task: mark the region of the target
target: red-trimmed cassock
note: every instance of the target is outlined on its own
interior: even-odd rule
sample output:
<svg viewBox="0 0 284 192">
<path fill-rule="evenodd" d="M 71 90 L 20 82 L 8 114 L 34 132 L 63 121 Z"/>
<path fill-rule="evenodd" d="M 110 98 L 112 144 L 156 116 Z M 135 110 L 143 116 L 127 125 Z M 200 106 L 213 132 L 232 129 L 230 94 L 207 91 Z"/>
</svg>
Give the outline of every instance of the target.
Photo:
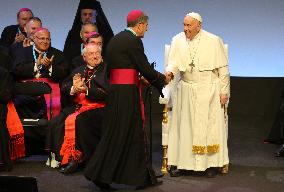
<svg viewBox="0 0 284 192">
<path fill-rule="evenodd" d="M 23 157 L 25 154 L 24 135 L 24 131 L 18 115 L 12 102 L 13 92 L 13 82 L 12 78 L 9 73 L 5 68 L 0 67 L 0 75 L 1 79 L 0 84 L 0 171 L 4 171 L 11 170 L 12 166 L 11 160 L 15 160 L 15 159 Z"/>
<path fill-rule="evenodd" d="M 13 60 L 13 67 L 12 71 L 14 76 L 16 80 L 29 80 L 36 79 L 36 77 L 45 78 L 49 79 L 55 83 L 59 83 L 68 76 L 68 66 L 61 51 L 55 48 L 51 47 L 45 52 L 47 57 L 50 58 L 54 55 L 52 66 L 48 71 L 43 74 L 39 75 L 39 74 L 35 69 L 35 58 L 37 59 L 40 53 L 35 49 L 33 52 L 33 46 L 29 46 L 21 49 Z M 30 97 L 22 96 L 17 96 L 15 100 L 14 100 L 16 108 L 21 118 L 29 118 L 31 119 L 44 118 L 46 114 L 46 105 L 44 99 L 35 99 Z M 54 93 L 55 90 L 53 90 L 53 100 L 54 98 L 53 104 L 55 105 L 60 101 L 54 100 L 56 99 Z"/>
<path fill-rule="evenodd" d="M 137 186 L 143 186 L 153 184 L 157 182 L 149 157 L 148 138 L 143 126 L 142 115 L 141 99 L 138 76 L 139 74 L 146 78 L 152 85 L 158 89 L 160 93 L 165 83 L 165 76 L 153 69 L 150 65 L 144 52 L 142 40 L 130 31 L 126 30 L 116 35 L 109 43 L 106 52 L 106 56 L 110 78 L 110 93 L 107 101 L 106 114 L 104 125 L 104 133 L 101 140 L 95 152 L 89 162 L 85 170 L 85 177 L 95 182 L 113 183 L 118 183 Z"/>
<path fill-rule="evenodd" d="M 106 71 L 106 67 L 104 63 L 100 63 L 96 68 L 91 69 L 85 65 L 75 69 L 67 79 L 63 82 L 62 89 L 63 93 L 69 96 L 73 101 L 73 104 L 66 108 L 56 117 L 49 122 L 49 135 L 47 143 L 47 148 L 56 155 L 56 160 L 61 162 L 62 166 L 68 163 L 72 160 L 88 161 L 91 155 L 94 151 L 101 137 L 102 127 L 102 121 L 104 114 L 105 101 L 108 94 L 109 86 L 105 71 Z M 79 73 L 83 79 L 84 77 L 88 90 L 87 94 L 83 93 L 72 95 L 70 95 L 73 82 L 73 76 Z"/>
</svg>

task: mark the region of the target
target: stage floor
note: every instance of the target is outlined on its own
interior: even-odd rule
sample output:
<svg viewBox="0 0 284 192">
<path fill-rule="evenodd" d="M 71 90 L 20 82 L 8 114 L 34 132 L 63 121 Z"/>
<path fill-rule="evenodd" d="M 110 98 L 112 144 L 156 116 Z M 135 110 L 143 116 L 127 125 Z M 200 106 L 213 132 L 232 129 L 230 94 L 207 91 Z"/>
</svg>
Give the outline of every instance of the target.
<svg viewBox="0 0 284 192">
<path fill-rule="evenodd" d="M 230 172 L 226 175 L 219 175 L 214 178 L 207 178 L 203 175 L 191 175 L 175 178 L 165 175 L 162 179 L 164 184 L 157 187 L 143 190 L 143 191 L 154 192 L 280 192 L 284 191 L 284 157 L 280 158 L 276 158 L 273 153 L 279 146 L 271 144 L 264 144 L 263 140 L 267 138 L 275 116 L 279 107 L 281 95 L 281 91 L 283 88 L 284 78 L 253 78 L 231 77 L 231 97 L 229 107 L 229 136 L 228 140 L 230 163 Z M 32 176 L 37 178 L 39 192 L 86 192 L 99 191 L 93 184 L 85 179 L 81 172 L 68 176 L 63 175 L 56 170 L 45 166 L 46 156 L 32 156 L 16 162 L 11 172 L 0 172 L 0 175 Z M 153 162 L 155 170 L 160 172 L 162 155 L 161 150 L 161 113 L 162 109 L 158 102 L 158 94 L 154 89 L 153 104 Z M 122 189 L 118 191 L 133 191 L 133 189 Z M 150 110 L 146 101 L 146 112 Z"/>
<path fill-rule="evenodd" d="M 243 117 L 239 115 L 229 117 L 229 154 L 231 164 L 229 174 L 225 175 L 219 175 L 214 178 L 207 178 L 201 174 L 190 175 L 174 178 L 166 175 L 162 178 L 163 184 L 157 187 L 146 189 L 142 191 L 153 192 L 234 192 L 279 192 L 284 190 L 284 158 L 275 158 L 272 153 L 276 150 L 278 146 L 271 144 L 264 144 L 262 141 L 267 131 L 268 122 L 263 118 L 256 116 L 249 116 Z M 86 192 L 99 191 L 91 182 L 86 180 L 82 174 L 82 171 L 75 174 L 66 176 L 60 173 L 56 170 L 45 166 L 45 162 L 47 157 L 43 155 L 39 156 L 34 155 L 19 161 L 14 165 L 14 169 L 10 172 L 1 172 L 0 175 L 32 176 L 37 178 L 39 192 Z M 161 155 L 160 144 L 161 140 L 159 130 L 156 128 L 160 126 L 161 115 L 154 115 L 153 151 L 153 158 L 155 170 L 159 172 L 161 165 Z M 124 186 L 119 185 L 120 191 L 135 191 L 130 188 L 125 189 Z"/>
</svg>

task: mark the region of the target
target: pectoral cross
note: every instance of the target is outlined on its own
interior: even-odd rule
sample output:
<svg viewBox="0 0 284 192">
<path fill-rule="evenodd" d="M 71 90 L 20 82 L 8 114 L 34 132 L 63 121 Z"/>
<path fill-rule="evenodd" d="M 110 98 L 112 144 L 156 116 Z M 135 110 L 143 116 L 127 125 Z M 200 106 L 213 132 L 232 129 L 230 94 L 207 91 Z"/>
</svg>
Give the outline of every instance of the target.
<svg viewBox="0 0 284 192">
<path fill-rule="evenodd" d="M 193 64 L 193 60 L 189 65 L 191 68 L 190 72 L 192 73 L 193 69 L 194 66 L 195 68 L 194 62 Z"/>
</svg>

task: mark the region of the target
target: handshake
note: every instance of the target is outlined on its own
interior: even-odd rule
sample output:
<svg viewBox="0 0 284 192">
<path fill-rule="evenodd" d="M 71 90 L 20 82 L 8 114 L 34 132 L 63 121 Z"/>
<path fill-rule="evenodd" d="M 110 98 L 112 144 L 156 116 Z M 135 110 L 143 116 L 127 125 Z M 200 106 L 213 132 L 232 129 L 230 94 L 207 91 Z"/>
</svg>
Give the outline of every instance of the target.
<svg viewBox="0 0 284 192">
<path fill-rule="evenodd" d="M 165 81 L 166 85 L 170 83 L 171 80 L 173 80 L 174 76 L 172 72 L 167 72 L 163 75 L 165 75 Z"/>
<path fill-rule="evenodd" d="M 167 72 L 163 75 L 165 75 L 165 85 L 168 85 L 170 82 L 174 77 L 173 73 L 171 72 Z M 142 83 L 145 85 L 149 85 L 150 83 L 149 84 L 148 80 L 146 80 L 143 76 L 140 78 Z"/>
</svg>

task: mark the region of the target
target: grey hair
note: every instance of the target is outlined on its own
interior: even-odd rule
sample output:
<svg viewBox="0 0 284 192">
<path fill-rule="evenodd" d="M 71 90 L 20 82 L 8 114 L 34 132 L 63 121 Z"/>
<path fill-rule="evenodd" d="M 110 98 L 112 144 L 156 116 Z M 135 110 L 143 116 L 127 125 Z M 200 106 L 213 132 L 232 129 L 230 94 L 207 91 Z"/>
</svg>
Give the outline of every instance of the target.
<svg viewBox="0 0 284 192">
<path fill-rule="evenodd" d="M 146 15 L 144 14 L 142 15 L 137 19 L 131 22 L 127 22 L 127 27 L 135 27 L 137 24 L 142 22 L 143 23 L 148 21 L 149 17 Z"/>
<path fill-rule="evenodd" d="M 40 18 L 36 17 L 31 17 L 28 22 L 32 21 L 36 21 L 42 24 L 42 22 Z"/>
</svg>

